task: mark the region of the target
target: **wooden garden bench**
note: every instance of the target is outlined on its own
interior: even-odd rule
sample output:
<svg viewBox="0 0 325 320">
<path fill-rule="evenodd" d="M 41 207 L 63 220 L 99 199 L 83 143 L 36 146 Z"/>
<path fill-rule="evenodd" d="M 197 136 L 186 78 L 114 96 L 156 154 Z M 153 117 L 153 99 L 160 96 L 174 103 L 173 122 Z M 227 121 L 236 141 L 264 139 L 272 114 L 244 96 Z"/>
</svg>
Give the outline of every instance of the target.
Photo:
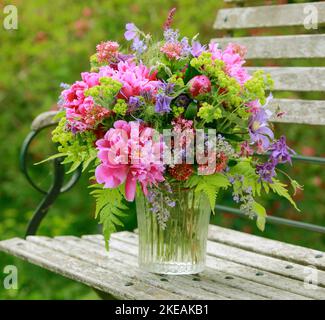
<svg viewBox="0 0 325 320">
<path fill-rule="evenodd" d="M 211 225 L 210 224 L 207 249 L 207 269 L 199 275 L 165 276 L 147 273 L 137 268 L 137 234 L 133 232 L 120 232 L 113 234 L 109 252 L 105 252 L 104 241 L 102 235 L 87 235 L 80 238 L 72 236 L 62 236 L 51 238 L 35 235 L 38 227 L 50 207 L 60 193 L 68 191 L 78 180 L 80 170 L 75 174 L 67 184 L 63 185 L 64 169 L 59 160 L 54 160 L 54 181 L 49 191 L 39 189 L 29 176 L 25 161 L 27 150 L 31 142 L 42 129 L 53 124 L 53 112 L 48 112 L 39 116 L 32 124 L 32 130 L 26 139 L 22 149 L 21 160 L 21 167 L 32 186 L 45 194 L 28 227 L 25 239 L 15 238 L 0 242 L 1 250 L 37 265 L 90 286 L 102 294 L 106 293 L 118 299 L 325 299 L 325 253 L 310 249 L 263 238 Z M 219 10 L 214 28 L 228 33 L 226 38 L 212 39 L 222 45 L 231 42 L 237 42 L 245 45 L 248 50 L 248 59 L 260 59 L 325 58 L 325 34 L 303 34 L 296 35 L 228 38 L 235 29 L 293 26 L 303 26 L 305 14 L 304 9 L 307 4 L 244 7 L 245 1 L 226 0 L 225 2 L 240 6 Z M 325 67 L 265 67 L 275 80 L 275 90 L 284 91 L 325 91 Z M 274 99 L 273 109 L 278 103 L 286 114 L 281 118 L 274 121 L 320 125 L 325 124 L 325 101 L 313 101 L 297 99 Z M 272 216 L 267 218 L 268 222 L 295 227 L 311 231 L 325 233 L 324 227 Z M 316 2 L 311 4 L 318 10 L 318 24 L 325 23 L 325 2 Z M 295 156 L 294 160 L 325 163 L 324 158 Z M 217 205 L 219 211 L 242 215 L 237 209 Z"/>
</svg>

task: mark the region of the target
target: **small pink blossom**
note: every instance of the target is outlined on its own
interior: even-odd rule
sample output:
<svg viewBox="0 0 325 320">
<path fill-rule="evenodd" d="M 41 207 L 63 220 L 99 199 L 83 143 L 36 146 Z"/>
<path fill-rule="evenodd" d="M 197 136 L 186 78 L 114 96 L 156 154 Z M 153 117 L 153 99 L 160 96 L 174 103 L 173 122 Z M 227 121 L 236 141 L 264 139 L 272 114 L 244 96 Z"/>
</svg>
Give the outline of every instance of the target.
<svg viewBox="0 0 325 320">
<path fill-rule="evenodd" d="M 97 57 L 99 62 L 106 62 L 116 57 L 118 53 L 119 45 L 117 42 L 112 41 L 108 41 L 106 42 L 102 42 L 96 46 L 97 53 Z"/>
<path fill-rule="evenodd" d="M 179 59 L 182 55 L 183 48 L 182 47 L 181 43 L 177 42 L 166 42 L 160 49 L 161 52 L 165 53 L 166 56 L 170 59 Z"/>
<path fill-rule="evenodd" d="M 148 185 L 156 184 L 164 180 L 163 174 L 164 170 L 164 166 L 160 157 L 163 145 L 161 139 L 155 139 L 155 133 L 154 129 L 141 125 L 137 122 L 128 122 L 121 120 L 114 123 L 114 127 L 107 131 L 103 139 L 97 140 L 98 157 L 102 163 L 96 169 L 95 174 L 97 182 L 103 184 L 105 188 L 115 188 L 125 182 L 125 196 L 128 201 L 133 201 L 135 196 L 136 188 L 136 183 L 139 182 L 143 192 L 146 196 L 148 192 Z"/>
</svg>

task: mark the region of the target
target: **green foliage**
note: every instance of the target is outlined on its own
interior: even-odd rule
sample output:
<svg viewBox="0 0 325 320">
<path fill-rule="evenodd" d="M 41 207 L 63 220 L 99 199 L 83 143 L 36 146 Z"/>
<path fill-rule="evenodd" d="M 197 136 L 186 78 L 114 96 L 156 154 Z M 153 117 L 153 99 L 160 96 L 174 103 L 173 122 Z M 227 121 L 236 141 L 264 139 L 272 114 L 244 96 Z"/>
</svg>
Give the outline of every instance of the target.
<svg viewBox="0 0 325 320">
<path fill-rule="evenodd" d="M 95 188 L 91 193 L 94 197 L 96 201 L 96 205 L 95 218 L 99 217 L 99 223 L 103 225 L 103 232 L 105 240 L 106 247 L 108 251 L 109 245 L 109 241 L 111 234 L 117 231 L 117 226 L 123 227 L 124 225 L 120 219 L 127 216 L 126 210 L 128 210 L 128 207 L 125 203 L 125 199 L 122 187 L 124 187 L 124 185 L 114 189 L 105 188 L 101 185 L 96 184 L 90 187 Z"/>
<path fill-rule="evenodd" d="M 116 95 L 122 87 L 122 85 L 120 82 L 108 77 L 103 77 L 99 79 L 100 83 L 100 84 L 91 88 L 87 89 L 85 93 L 86 96 L 91 96 L 96 104 L 104 107 L 110 110 L 112 109 L 112 105 Z"/>
<path fill-rule="evenodd" d="M 66 131 L 66 119 L 62 118 L 59 123 L 57 127 L 53 130 L 52 135 L 52 141 L 59 144 L 58 148 L 59 154 L 53 156 L 45 160 L 46 161 L 59 157 L 63 157 L 64 159 L 62 163 L 65 164 L 71 164 L 70 168 L 67 173 L 75 171 L 81 164 L 84 172 L 88 167 L 97 157 L 97 151 L 94 144 L 96 140 L 96 136 L 91 132 L 86 131 L 74 134 L 70 131 Z"/>
<path fill-rule="evenodd" d="M 294 206 L 296 210 L 300 211 L 300 210 L 297 206 L 294 200 L 293 200 L 286 187 L 288 186 L 276 179 L 273 179 L 273 183 L 269 183 L 268 185 L 273 192 L 285 198 Z"/>
<path fill-rule="evenodd" d="M 256 173 L 254 167 L 252 167 L 251 162 L 248 158 L 247 161 L 242 161 L 231 167 L 230 166 L 229 175 L 238 175 L 243 176 L 243 187 L 246 188 L 251 187 L 253 196 L 260 196 L 261 194 L 261 190 L 262 186 L 260 182 L 259 181 L 259 177 Z"/>
<path fill-rule="evenodd" d="M 265 227 L 266 218 L 267 214 L 266 215 L 266 210 L 263 206 L 256 202 L 254 202 L 253 205 L 253 210 L 255 213 L 257 217 L 256 220 L 257 227 L 262 231 L 264 231 Z"/>
<path fill-rule="evenodd" d="M 230 184 L 228 178 L 224 175 L 220 173 L 216 173 L 212 175 L 199 175 L 201 176 L 195 175 L 191 176 L 190 179 L 185 182 L 185 187 L 190 188 L 195 188 L 195 192 L 203 192 L 207 197 L 209 201 L 211 208 L 213 212 L 215 211 L 216 199 L 218 193 L 221 188 L 225 189 L 229 187 Z"/>
</svg>

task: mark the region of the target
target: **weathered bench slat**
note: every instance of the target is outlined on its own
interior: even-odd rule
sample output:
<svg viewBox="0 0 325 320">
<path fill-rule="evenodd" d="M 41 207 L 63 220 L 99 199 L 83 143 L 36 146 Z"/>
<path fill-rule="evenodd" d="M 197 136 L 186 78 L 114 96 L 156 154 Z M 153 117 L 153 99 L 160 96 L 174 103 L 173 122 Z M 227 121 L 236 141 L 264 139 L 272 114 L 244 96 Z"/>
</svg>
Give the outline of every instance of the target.
<svg viewBox="0 0 325 320">
<path fill-rule="evenodd" d="M 273 99 L 268 107 L 270 110 L 274 112 L 273 117 L 270 119 L 274 122 L 296 123 L 298 124 L 325 125 L 325 100 L 312 100 L 290 99 Z M 279 106 L 280 111 L 286 113 L 281 117 L 277 117 L 276 113 Z"/>
<path fill-rule="evenodd" d="M 117 250 L 112 246 L 110 252 L 106 251 L 103 245 L 100 250 L 94 250 L 94 248 L 89 241 L 83 240 L 79 238 L 63 237 L 58 237 L 54 239 L 42 237 L 28 237 L 27 240 L 41 245 L 66 254 L 72 257 L 80 259 L 105 269 L 108 269 L 125 277 L 129 278 L 131 283 L 135 281 L 143 282 L 150 286 L 160 288 L 175 294 L 181 295 L 186 298 L 191 299 L 226 299 L 227 297 L 220 295 L 223 291 L 222 288 L 218 288 L 215 293 L 199 288 L 194 291 L 191 287 L 191 281 L 184 281 L 183 277 L 171 277 L 170 281 L 161 281 L 161 279 L 166 280 L 161 276 L 141 271 L 137 266 L 130 268 L 127 262 L 130 258 L 130 256 Z M 239 298 L 235 294 L 231 298 Z M 256 299 L 259 296 L 253 295 Z"/>
<path fill-rule="evenodd" d="M 263 70 L 267 73 L 269 73 L 274 81 L 274 87 L 275 91 L 325 91 L 325 67 L 259 67 L 247 67 L 248 70 L 251 75 L 255 71 L 259 70 Z"/>
<path fill-rule="evenodd" d="M 318 12 L 318 23 L 325 23 L 325 3 L 318 2 L 320 3 L 308 3 L 280 5 L 260 6 L 255 7 L 235 8 L 223 9 L 219 10 L 216 20 L 214 24 L 214 28 L 219 30 L 230 29 L 254 28 L 267 27 L 292 26 L 300 26 L 304 25 L 306 16 L 310 13 L 310 8 L 307 12 L 308 7 L 311 8 L 311 4 Z"/>
<path fill-rule="evenodd" d="M 325 57 L 325 34 L 312 34 L 310 35 L 296 35 L 274 36 L 247 37 L 233 38 L 228 37 L 211 39 L 211 42 L 216 42 L 223 48 L 229 43 L 237 43 L 243 45 L 247 48 L 247 52 L 246 59 L 255 59 L 272 58 L 276 59 L 289 58 L 321 58 Z"/>
<path fill-rule="evenodd" d="M 225 295 L 230 298 L 243 299 L 260 299 L 264 298 L 275 299 L 280 299 L 286 297 L 288 293 L 279 290 L 275 293 L 266 286 L 257 284 L 252 281 L 248 281 L 244 279 L 234 279 L 230 282 L 228 279 L 228 274 L 224 272 L 220 272 L 213 269 L 208 268 L 198 276 L 192 276 L 190 275 L 178 277 L 177 280 L 187 281 L 187 283 L 192 283 L 191 285 L 195 291 L 199 288 L 213 292 L 221 290 L 221 294 Z M 119 250 L 129 255 L 127 259 L 124 263 L 131 264 L 135 269 L 137 266 L 137 249 L 136 242 L 137 238 L 132 237 L 132 233 L 123 233 L 122 235 L 114 234 L 114 238 L 111 239 L 111 248 L 115 250 Z M 93 236 L 87 236 L 82 238 L 98 246 L 97 250 L 102 250 L 103 246 L 103 239 Z M 291 295 L 291 298 L 296 299 L 305 299 L 306 298 L 298 295 Z M 175 281 L 170 276 L 168 276 L 169 281 Z"/>
<path fill-rule="evenodd" d="M 279 274 L 266 271 L 262 268 L 246 265 L 239 262 L 230 261 L 224 257 L 216 257 L 214 252 L 208 251 L 207 260 L 207 266 L 216 270 L 230 274 L 235 278 L 239 277 L 250 280 L 276 288 L 291 292 L 298 295 L 305 296 L 316 299 L 325 299 L 325 289 L 321 287 L 317 287 L 317 290 L 306 290 L 304 282 L 300 280 L 288 278 Z M 112 235 L 113 239 L 121 241 L 117 244 L 117 248 L 122 247 L 122 250 L 127 252 L 132 255 L 136 255 L 137 234 L 128 232 L 120 232 Z M 86 236 L 82 237 L 94 241 L 95 241 L 102 246 L 104 245 L 104 239 L 100 234 L 95 236 Z M 123 242 L 127 242 L 132 247 L 127 247 L 123 245 Z M 263 241 L 265 238 L 259 238 L 259 241 Z M 305 268 L 306 272 L 311 269 Z M 290 299 L 290 294 L 288 294 L 288 299 Z"/>
<path fill-rule="evenodd" d="M 269 256 L 305 265 L 312 265 L 320 270 L 325 270 L 325 254 L 320 251 L 285 243 L 278 241 L 265 238 L 264 237 L 262 242 L 260 237 L 228 229 L 213 225 L 209 225 L 209 232 L 208 236 L 210 240 L 221 243 Z"/>
<path fill-rule="evenodd" d="M 183 299 L 182 295 L 177 295 L 167 291 L 147 285 L 139 280 L 133 281 L 133 285 L 129 287 L 130 277 L 122 276 L 118 273 L 102 268 L 59 252 L 19 238 L 12 239 L 0 242 L 0 248 L 4 251 L 18 257 L 45 268 L 49 270 L 85 284 L 102 291 L 111 293 L 115 297 L 122 299 Z M 137 295 L 133 294 L 137 291 Z"/>
<path fill-rule="evenodd" d="M 223 281 L 223 283 L 240 288 L 245 291 L 254 293 L 273 299 L 306 299 L 307 296 L 302 282 L 300 282 L 275 275 L 266 273 L 261 277 L 255 275 L 261 271 L 259 270 L 229 262 L 226 260 L 216 258 L 208 254 L 207 259 L 207 266 L 210 267 L 201 274 L 200 275 L 201 280 L 206 276 L 216 281 L 216 286 L 219 285 L 218 282 Z M 118 248 L 122 248 L 123 252 L 127 251 L 130 255 L 134 255 L 134 260 L 136 257 L 136 244 L 137 236 L 131 233 L 118 233 L 113 235 L 113 244 Z M 102 238 L 87 236 L 88 240 L 93 241 L 102 247 L 104 243 Z M 323 291 L 322 295 L 317 294 L 308 297 L 316 299 L 325 298 L 325 289 L 322 289 Z M 233 270 L 241 270 L 241 272 L 235 271 L 233 273 L 229 273 L 229 264 L 233 266 Z M 248 274 L 243 277 L 243 269 L 246 269 L 245 274 Z M 276 288 L 277 284 L 279 284 L 281 288 Z M 299 293 L 292 291 L 296 289 Z M 265 281 L 268 282 L 265 286 Z"/>
<path fill-rule="evenodd" d="M 286 261 L 252 252 L 234 247 L 211 241 L 208 241 L 207 246 L 207 251 L 208 255 L 219 258 L 235 262 L 240 264 L 257 268 L 261 270 L 264 270 L 290 278 L 303 281 L 305 279 L 307 271 L 312 271 L 310 267 Z M 325 287 L 325 272 L 320 270 L 318 272 L 318 280 L 320 286 Z M 125 239 L 129 238 L 124 234 L 123 235 L 119 234 L 112 235 L 121 239 Z M 263 239 L 259 239 L 260 242 Z M 130 244 L 132 241 L 132 237 L 131 239 Z"/>
</svg>

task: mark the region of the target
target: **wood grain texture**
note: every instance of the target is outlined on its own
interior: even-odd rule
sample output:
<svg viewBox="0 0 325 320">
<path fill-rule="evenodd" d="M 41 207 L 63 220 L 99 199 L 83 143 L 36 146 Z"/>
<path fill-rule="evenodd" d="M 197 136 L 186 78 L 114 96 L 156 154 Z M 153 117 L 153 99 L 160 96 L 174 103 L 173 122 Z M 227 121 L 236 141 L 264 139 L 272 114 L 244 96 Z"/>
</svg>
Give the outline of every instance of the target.
<svg viewBox="0 0 325 320">
<path fill-rule="evenodd" d="M 274 122 L 295 123 L 300 124 L 323 125 L 325 124 L 325 100 L 311 100 L 289 99 L 273 99 L 268 107 L 273 113 L 271 120 Z M 276 117 L 278 109 L 282 112 L 284 112 L 284 115 L 280 117 Z"/>
<path fill-rule="evenodd" d="M 260 237 L 229 229 L 213 225 L 209 225 L 209 229 L 208 238 L 212 241 L 221 243 L 261 254 L 304 265 L 311 265 L 321 270 L 325 271 L 325 255 L 323 252 L 303 247 L 285 243 L 278 241 L 265 238 L 261 241 Z"/>
<path fill-rule="evenodd" d="M 300 26 L 304 25 L 306 17 L 314 10 L 318 12 L 318 23 L 320 24 L 325 23 L 325 2 L 316 2 L 312 3 L 307 3 L 279 5 L 262 6 L 239 8 L 219 9 L 214 25 L 214 29 L 223 30 L 235 29 L 252 28 L 277 27 L 286 26 Z"/>
<path fill-rule="evenodd" d="M 321 58 L 325 57 L 325 34 L 313 34 L 311 35 L 295 35 L 273 36 L 248 37 L 234 38 L 229 37 L 212 39 L 211 42 L 218 43 L 223 48 L 229 43 L 237 43 L 243 45 L 247 48 L 247 52 L 246 59 L 257 59 L 272 58 L 276 59 L 287 58 Z"/>
<path fill-rule="evenodd" d="M 248 67 L 247 69 L 251 75 L 255 71 L 259 70 L 263 70 L 270 75 L 274 81 L 274 91 L 301 91 L 305 92 L 316 91 L 325 91 L 325 67 L 260 67 L 262 68 L 254 67 Z"/>
<path fill-rule="evenodd" d="M 120 299 L 241 299 L 282 299 L 325 299 L 325 276 L 323 259 L 317 260 L 314 256 L 322 254 L 318 251 L 285 244 L 248 235 L 214 226 L 210 226 L 208 246 L 207 267 L 205 271 L 198 275 L 168 276 L 148 273 L 138 268 L 137 255 L 138 234 L 128 232 L 120 232 L 112 235 L 109 252 L 105 251 L 103 235 L 86 235 L 81 238 L 70 236 L 52 238 L 37 236 L 30 236 L 25 240 L 16 238 L 0 242 L 0 250 L 7 252 L 47 269 L 88 285 L 103 292 L 107 292 Z M 307 290 L 304 285 L 305 272 L 312 268 L 310 265 L 317 266 L 319 285 L 316 290 Z"/>
<path fill-rule="evenodd" d="M 259 284 L 268 286 L 267 293 L 263 293 L 270 295 L 273 291 L 274 296 L 270 299 L 286 299 L 283 297 L 287 295 L 287 299 L 301 299 L 302 296 L 317 299 L 325 299 L 325 289 L 317 286 L 317 290 L 306 290 L 305 286 L 303 281 L 289 278 L 255 267 L 245 265 L 223 258 L 218 258 L 212 255 L 208 251 L 207 260 L 207 266 L 213 270 L 213 272 L 218 271 L 227 274 L 227 278 L 223 278 L 226 280 L 233 280 L 235 284 L 237 280 L 249 280 Z M 137 234 L 126 232 L 121 232 L 114 234 L 112 239 L 117 247 L 131 255 L 137 256 Z M 83 236 L 83 238 L 98 244 L 102 247 L 104 246 L 104 238 L 100 235 Z M 249 290 L 246 282 L 244 285 L 245 291 Z M 259 237 L 259 241 L 263 241 L 263 239 Z"/>
</svg>

